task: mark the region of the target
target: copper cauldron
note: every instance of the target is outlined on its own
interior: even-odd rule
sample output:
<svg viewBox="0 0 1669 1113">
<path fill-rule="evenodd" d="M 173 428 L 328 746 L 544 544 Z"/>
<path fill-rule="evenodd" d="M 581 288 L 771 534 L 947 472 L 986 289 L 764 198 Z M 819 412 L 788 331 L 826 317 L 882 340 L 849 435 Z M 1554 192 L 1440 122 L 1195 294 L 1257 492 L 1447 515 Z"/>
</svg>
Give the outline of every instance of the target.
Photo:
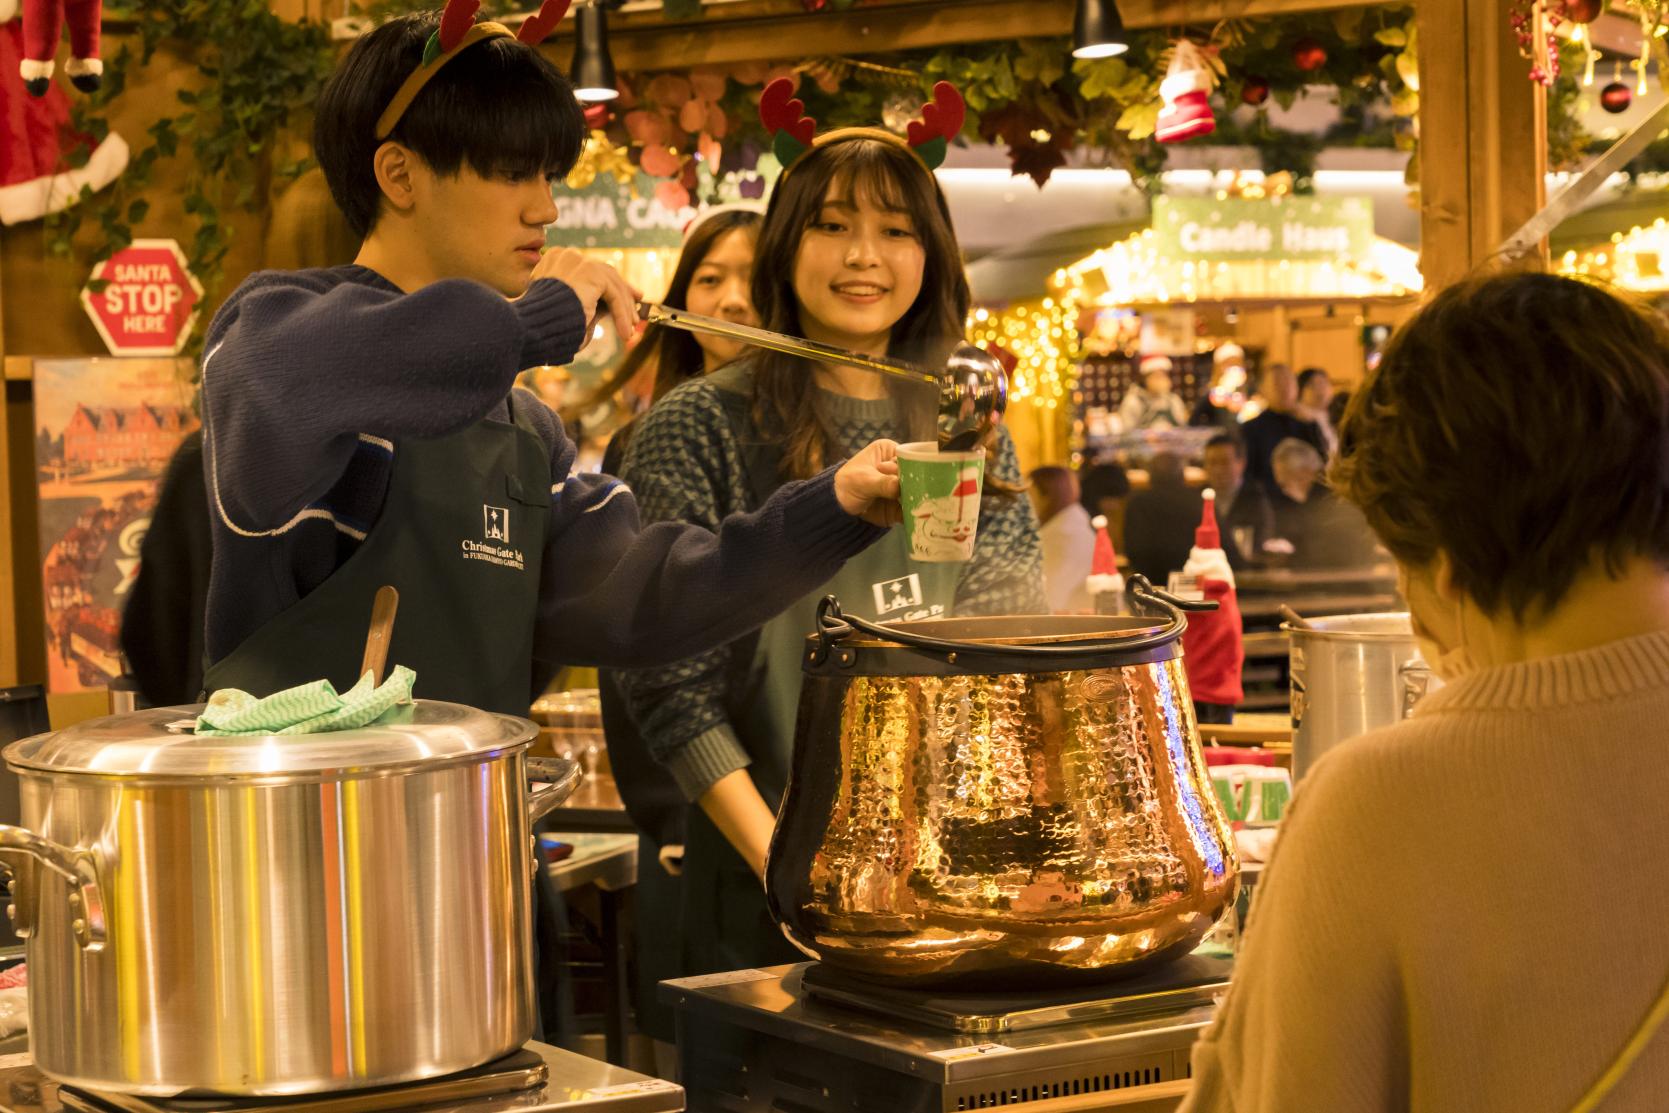
<svg viewBox="0 0 1669 1113">
<path fill-rule="evenodd" d="M 1234 900 L 1239 875 L 1230 830 L 1210 787 L 1180 654 L 1186 604 L 1133 577 L 1132 604 L 1159 617 L 1047 616 L 940 620 L 879 626 L 842 614 L 832 596 L 819 609 L 819 631 L 807 639 L 793 768 L 768 858 L 767 883 L 772 911 L 794 944 L 834 968 L 872 980 L 927 987 L 998 989 L 1108 980 L 1188 953 Z"/>
</svg>

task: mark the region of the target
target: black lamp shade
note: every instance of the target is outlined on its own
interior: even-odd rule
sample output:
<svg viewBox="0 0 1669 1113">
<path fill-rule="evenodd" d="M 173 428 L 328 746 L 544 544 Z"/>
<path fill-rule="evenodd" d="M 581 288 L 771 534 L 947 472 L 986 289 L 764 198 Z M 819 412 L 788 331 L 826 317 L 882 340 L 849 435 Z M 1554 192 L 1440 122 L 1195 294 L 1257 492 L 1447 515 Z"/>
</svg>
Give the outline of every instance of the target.
<svg viewBox="0 0 1669 1113">
<path fill-rule="evenodd" d="M 618 95 L 615 69 L 608 49 L 605 11 L 593 4 L 587 4 L 578 9 L 576 15 L 576 46 L 570 73 L 570 80 L 579 99 L 586 102 L 597 102 L 615 99 Z"/>
<path fill-rule="evenodd" d="M 1072 54 L 1079 58 L 1111 57 L 1128 51 L 1128 42 L 1123 23 L 1114 0 L 1076 0 Z"/>
</svg>

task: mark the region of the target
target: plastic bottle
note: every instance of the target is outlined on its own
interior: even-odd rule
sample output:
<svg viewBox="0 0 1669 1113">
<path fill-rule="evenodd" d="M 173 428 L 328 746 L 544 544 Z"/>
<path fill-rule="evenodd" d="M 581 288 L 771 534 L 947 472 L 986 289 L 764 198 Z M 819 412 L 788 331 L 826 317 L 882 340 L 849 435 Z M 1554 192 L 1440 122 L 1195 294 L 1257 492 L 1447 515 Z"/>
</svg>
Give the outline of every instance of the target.
<svg viewBox="0 0 1669 1113">
<path fill-rule="evenodd" d="M 1096 614 L 1121 614 L 1125 612 L 1125 579 L 1118 570 L 1116 554 L 1107 530 L 1108 524 L 1106 517 L 1098 515 L 1091 520 L 1096 533 L 1091 575 L 1086 578 L 1086 588 L 1094 601 Z"/>
</svg>

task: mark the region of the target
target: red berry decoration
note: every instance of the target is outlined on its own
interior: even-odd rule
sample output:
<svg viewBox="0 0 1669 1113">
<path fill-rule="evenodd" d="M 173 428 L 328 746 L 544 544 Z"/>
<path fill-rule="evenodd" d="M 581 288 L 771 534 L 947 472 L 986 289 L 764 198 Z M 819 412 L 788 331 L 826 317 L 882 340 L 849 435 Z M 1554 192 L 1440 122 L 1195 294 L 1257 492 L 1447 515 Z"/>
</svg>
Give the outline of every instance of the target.
<svg viewBox="0 0 1669 1113">
<path fill-rule="evenodd" d="M 1601 91 L 1599 99 L 1602 108 L 1609 113 L 1618 114 L 1625 112 L 1631 106 L 1633 95 L 1632 91 L 1625 83 L 1613 81 L 1605 86 Z"/>
<path fill-rule="evenodd" d="M 1260 77 L 1248 77 L 1242 86 L 1241 97 L 1243 103 L 1250 106 L 1261 106 L 1266 102 L 1270 94 L 1270 85 L 1268 81 Z"/>
<path fill-rule="evenodd" d="M 1327 63 L 1327 54 L 1324 48 L 1312 38 L 1302 38 L 1295 43 L 1292 49 L 1293 60 L 1300 71 L 1307 72 L 1315 72 Z"/>
<path fill-rule="evenodd" d="M 1565 0 L 1564 7 L 1565 17 L 1571 21 L 1584 24 L 1590 23 L 1600 15 L 1603 8 L 1603 0 Z"/>
</svg>

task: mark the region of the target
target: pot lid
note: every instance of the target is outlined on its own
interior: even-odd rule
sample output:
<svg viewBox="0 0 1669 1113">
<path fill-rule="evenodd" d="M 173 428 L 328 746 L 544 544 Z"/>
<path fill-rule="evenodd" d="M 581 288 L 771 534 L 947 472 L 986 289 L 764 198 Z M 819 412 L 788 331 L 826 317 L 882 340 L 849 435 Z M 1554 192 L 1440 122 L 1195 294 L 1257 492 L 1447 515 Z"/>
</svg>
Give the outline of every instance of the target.
<svg viewBox="0 0 1669 1113">
<path fill-rule="evenodd" d="M 200 737 L 188 731 L 170 730 L 170 725 L 194 720 L 201 707 L 170 707 L 105 717 L 16 742 L 4 749 L 4 760 L 13 767 L 44 772 L 155 778 L 275 777 L 392 769 L 470 757 L 525 744 L 535 738 L 538 728 L 529 721 L 447 702 L 416 700 L 383 723 L 347 731 L 291 736 Z"/>
</svg>

